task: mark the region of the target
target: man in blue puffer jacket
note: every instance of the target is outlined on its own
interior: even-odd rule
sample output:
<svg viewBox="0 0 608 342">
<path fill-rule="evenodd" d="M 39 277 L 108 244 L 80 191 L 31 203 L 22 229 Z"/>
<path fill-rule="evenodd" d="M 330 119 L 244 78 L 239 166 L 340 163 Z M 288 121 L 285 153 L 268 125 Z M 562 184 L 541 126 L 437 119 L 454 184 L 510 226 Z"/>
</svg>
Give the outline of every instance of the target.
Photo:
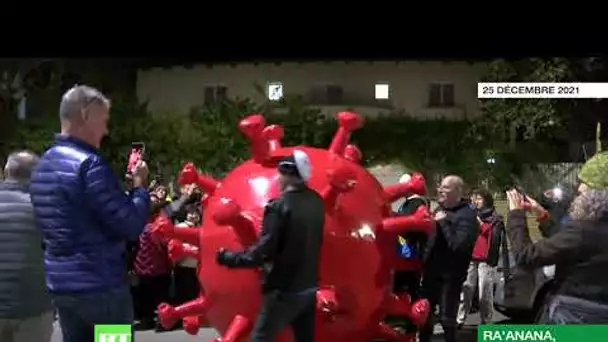
<svg viewBox="0 0 608 342">
<path fill-rule="evenodd" d="M 125 260 L 125 247 L 127 240 L 135 241 L 143 230 L 149 214 L 150 200 L 146 189 L 148 174 L 147 165 L 141 161 L 133 171 L 133 187 L 126 195 L 119 179 L 98 153 L 102 138 L 106 135 L 110 104 L 108 99 L 96 89 L 86 86 L 74 86 L 63 95 L 60 106 L 61 133 L 41 158 L 31 178 L 30 191 L 37 222 L 43 233 L 45 254 L 46 282 L 58 314 L 64 342 L 84 342 L 93 341 L 93 324 L 133 324 L 132 301 L 128 285 Z"/>
</svg>

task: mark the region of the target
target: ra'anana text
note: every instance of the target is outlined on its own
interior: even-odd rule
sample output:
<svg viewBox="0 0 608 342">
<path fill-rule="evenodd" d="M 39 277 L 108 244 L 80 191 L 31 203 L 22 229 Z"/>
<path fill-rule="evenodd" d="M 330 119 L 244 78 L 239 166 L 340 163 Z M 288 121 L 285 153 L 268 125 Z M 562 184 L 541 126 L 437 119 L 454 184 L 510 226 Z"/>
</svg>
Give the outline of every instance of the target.
<svg viewBox="0 0 608 342">
<path fill-rule="evenodd" d="M 502 330 L 498 331 L 483 331 L 482 337 L 482 341 L 486 342 L 491 341 L 516 341 L 520 342 L 529 341 L 542 341 L 557 342 L 550 330 L 507 330 L 509 331 Z"/>
</svg>

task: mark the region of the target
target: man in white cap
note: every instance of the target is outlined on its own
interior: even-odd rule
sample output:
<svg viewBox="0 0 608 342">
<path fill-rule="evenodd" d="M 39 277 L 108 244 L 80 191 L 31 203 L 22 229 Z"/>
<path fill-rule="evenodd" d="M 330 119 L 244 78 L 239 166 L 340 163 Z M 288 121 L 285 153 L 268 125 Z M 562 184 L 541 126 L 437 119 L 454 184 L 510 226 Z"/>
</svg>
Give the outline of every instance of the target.
<svg viewBox="0 0 608 342">
<path fill-rule="evenodd" d="M 242 252 L 233 252 L 222 249 L 217 253 L 217 263 L 232 268 L 260 267 L 262 271 L 262 288 L 263 298 L 262 305 L 252 332 L 250 342 L 267 342 L 274 341 L 277 334 L 286 326 L 291 325 L 297 342 L 314 342 L 315 303 L 318 284 L 319 261 L 322 242 L 324 222 L 324 204 L 320 195 L 306 185 L 311 176 L 311 169 L 309 157 L 304 151 L 296 150 L 292 154 L 281 159 L 278 164 L 279 179 L 281 194 L 278 198 L 271 200 L 265 208 L 261 234 L 257 243 Z"/>
</svg>

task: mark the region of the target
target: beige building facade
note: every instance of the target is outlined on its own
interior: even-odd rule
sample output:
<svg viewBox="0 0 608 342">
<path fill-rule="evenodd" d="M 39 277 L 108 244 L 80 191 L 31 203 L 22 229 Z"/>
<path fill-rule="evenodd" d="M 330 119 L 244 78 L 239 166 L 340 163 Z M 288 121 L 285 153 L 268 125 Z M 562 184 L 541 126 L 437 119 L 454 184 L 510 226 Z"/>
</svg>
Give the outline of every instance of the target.
<svg viewBox="0 0 608 342">
<path fill-rule="evenodd" d="M 422 119 L 432 119 L 443 118 L 455 120 L 475 117 L 478 113 L 477 84 L 485 71 L 485 63 L 415 61 L 397 62 L 302 62 L 217 65 L 196 65 L 189 68 L 180 66 L 139 70 L 137 76 L 137 96 L 142 101 L 147 101 L 151 110 L 156 113 L 165 112 L 186 112 L 192 107 L 229 98 L 248 98 L 260 102 L 290 94 L 302 95 L 310 105 L 321 108 L 325 114 L 332 114 L 340 110 L 351 109 L 369 117 L 374 117 L 385 113 L 396 112 Z"/>
</svg>

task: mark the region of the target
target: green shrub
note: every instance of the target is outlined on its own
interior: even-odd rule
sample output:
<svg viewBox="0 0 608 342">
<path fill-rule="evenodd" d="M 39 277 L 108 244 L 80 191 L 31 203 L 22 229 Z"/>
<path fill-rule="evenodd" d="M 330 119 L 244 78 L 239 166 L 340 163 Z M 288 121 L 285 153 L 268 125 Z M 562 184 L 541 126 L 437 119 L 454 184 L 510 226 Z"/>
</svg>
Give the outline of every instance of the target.
<svg viewBox="0 0 608 342">
<path fill-rule="evenodd" d="M 285 131 L 283 145 L 306 145 L 327 148 L 337 128 L 336 119 L 323 117 L 320 110 L 307 105 L 301 97 L 289 96 L 278 103 L 257 104 L 247 99 L 236 99 L 223 104 L 201 106 L 193 109 L 185 116 L 171 113 L 150 115 L 146 105 L 131 101 L 118 101 L 113 103 L 110 125 L 110 134 L 103 143 L 102 153 L 118 172 L 122 173 L 131 141 L 145 141 L 147 157 L 153 173 L 159 173 L 165 176 L 174 175 L 185 161 L 192 161 L 200 168 L 213 175 L 220 176 L 248 157 L 248 144 L 237 128 L 239 120 L 249 113 L 263 113 L 268 124 L 281 124 Z M 363 128 L 353 134 L 352 140 L 362 150 L 366 166 L 382 163 L 400 163 L 410 168 L 433 174 L 454 173 L 463 175 L 471 182 L 477 182 L 479 177 L 489 174 L 481 144 L 467 140 L 465 132 L 470 123 L 466 122 L 418 120 L 400 115 L 389 115 L 374 119 L 368 119 Z M 17 132 L 11 141 L 10 150 L 27 147 L 36 152 L 42 152 L 47 148 L 59 126 L 57 116 L 47 117 L 16 123 Z"/>
</svg>

